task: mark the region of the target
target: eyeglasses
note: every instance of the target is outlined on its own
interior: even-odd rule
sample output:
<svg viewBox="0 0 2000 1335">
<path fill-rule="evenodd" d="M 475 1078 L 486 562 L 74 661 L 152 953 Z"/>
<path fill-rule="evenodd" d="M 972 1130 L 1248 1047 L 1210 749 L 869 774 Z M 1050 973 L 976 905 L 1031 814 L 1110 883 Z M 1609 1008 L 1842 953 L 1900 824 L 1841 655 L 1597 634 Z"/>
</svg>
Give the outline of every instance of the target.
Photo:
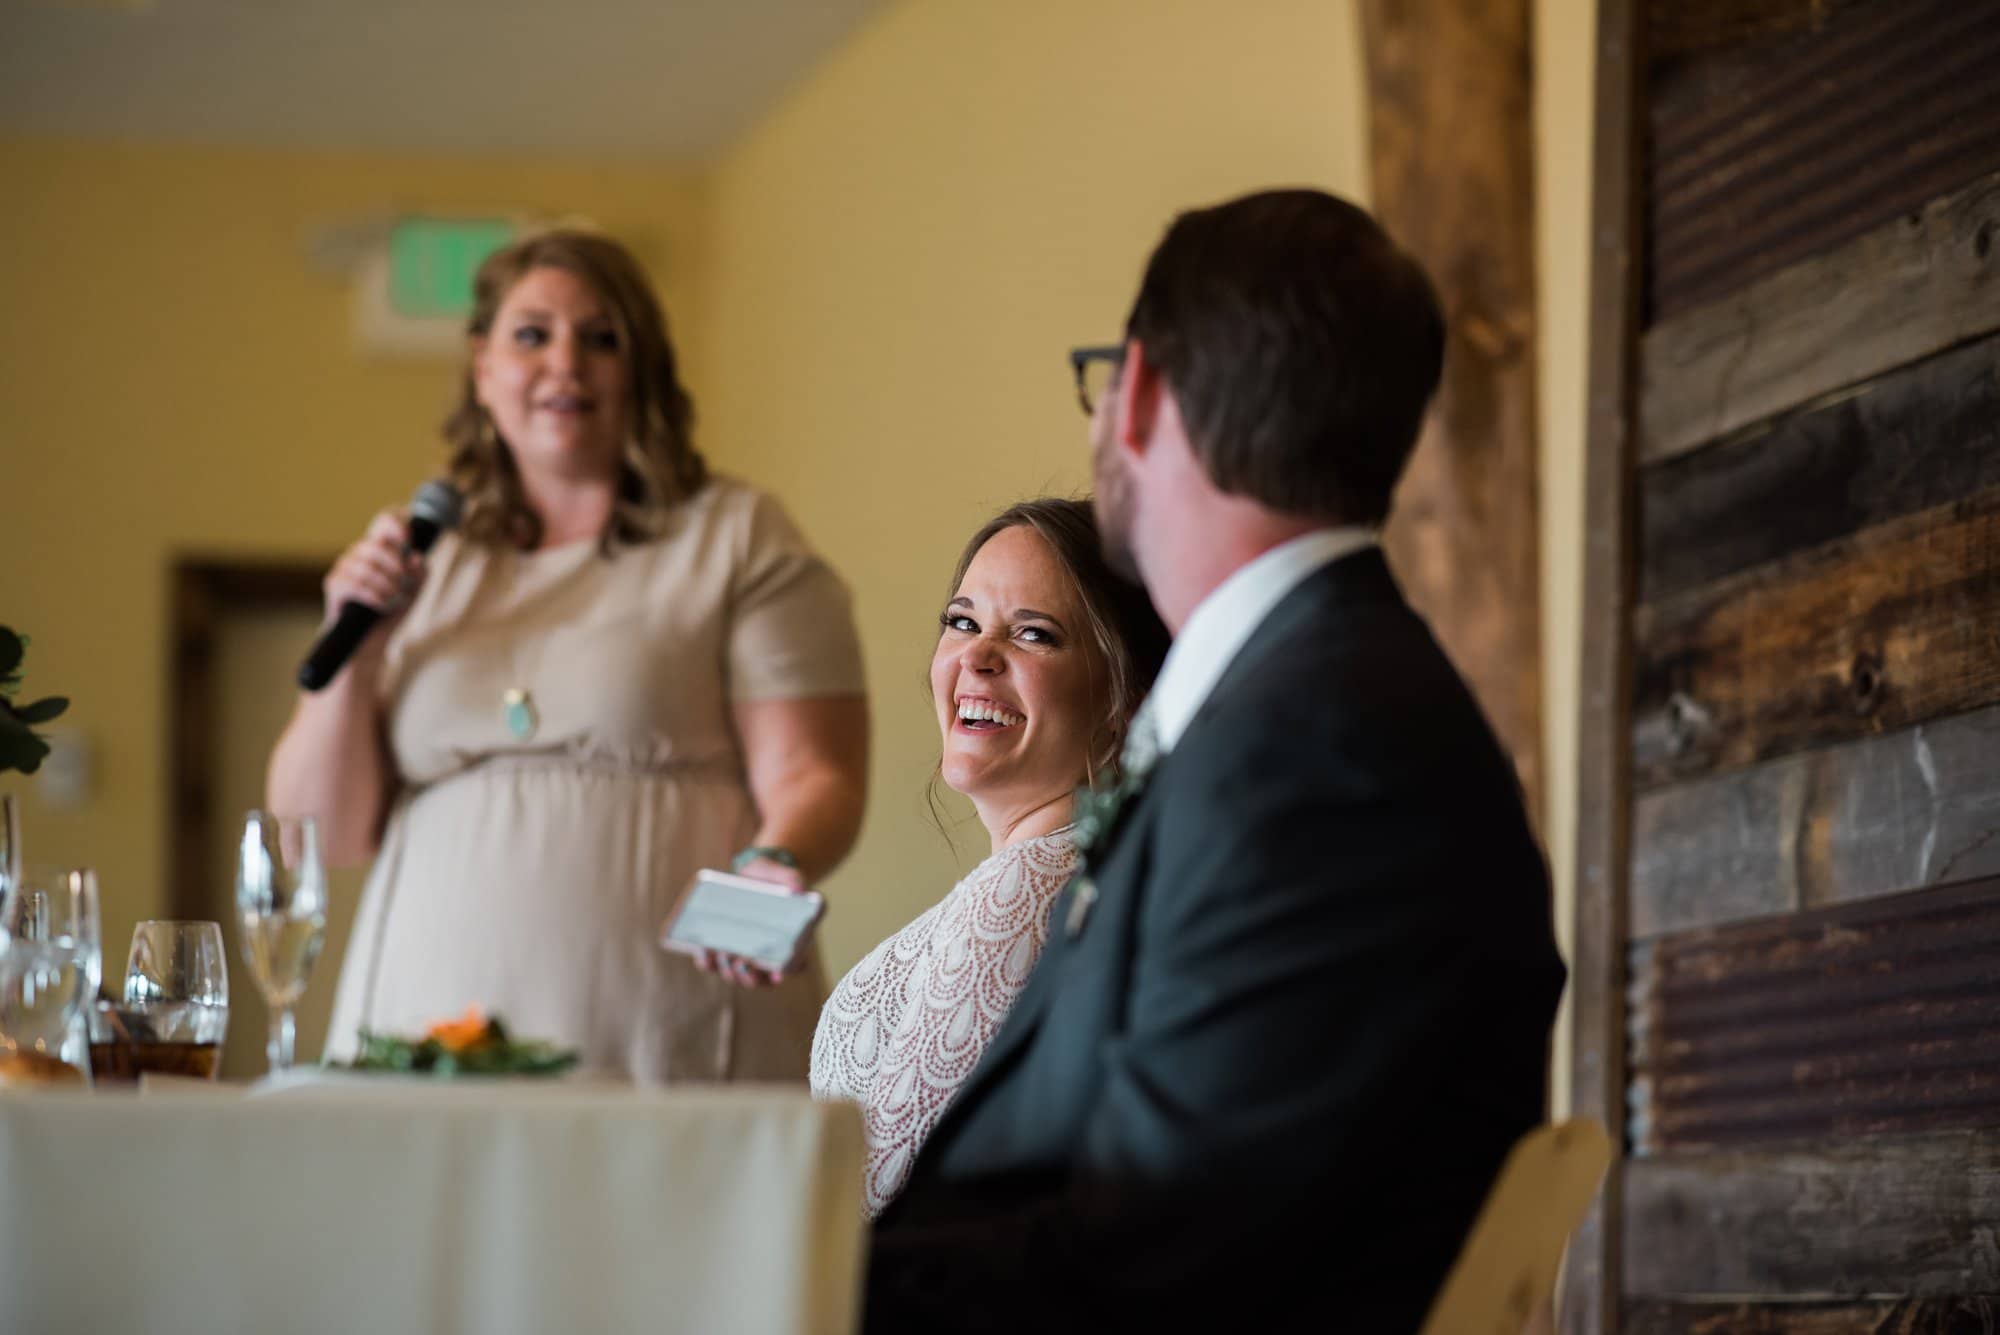
<svg viewBox="0 0 2000 1335">
<path fill-rule="evenodd" d="M 1094 416 L 1095 406 L 1111 388 L 1124 359 L 1125 349 L 1123 345 L 1073 347 L 1068 354 L 1075 380 L 1078 399 L 1086 416 Z"/>
</svg>

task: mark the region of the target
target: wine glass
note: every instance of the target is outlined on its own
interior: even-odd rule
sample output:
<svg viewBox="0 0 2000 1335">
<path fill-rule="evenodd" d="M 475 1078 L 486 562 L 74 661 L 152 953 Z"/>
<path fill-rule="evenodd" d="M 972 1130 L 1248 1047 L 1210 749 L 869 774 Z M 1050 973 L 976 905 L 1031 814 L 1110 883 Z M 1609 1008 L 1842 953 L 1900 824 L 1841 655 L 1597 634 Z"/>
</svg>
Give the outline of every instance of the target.
<svg viewBox="0 0 2000 1335">
<path fill-rule="evenodd" d="M 246 816 L 238 864 L 236 898 L 242 926 L 244 958 L 272 1013 L 267 1056 L 272 1074 L 286 1072 L 292 1065 L 295 1033 L 292 1008 L 303 993 L 325 938 L 327 891 L 316 823 L 309 817 L 286 817 L 255 809 Z"/>
<path fill-rule="evenodd" d="M 81 1024 L 86 1004 L 95 999 L 102 972 L 97 879 L 93 871 L 80 869 L 54 874 L 33 873 L 9 875 L 0 901 L 0 1035 L 16 1045 L 61 1058 L 88 1073 L 87 1033 Z"/>
<path fill-rule="evenodd" d="M 118 1014 L 133 1048 L 131 1059 L 134 1071 L 156 1071 L 213 1080 L 218 1072 L 228 1016 L 228 981 L 222 930 L 215 922 L 148 920 L 136 925 L 124 980 L 124 1004 Z"/>
</svg>

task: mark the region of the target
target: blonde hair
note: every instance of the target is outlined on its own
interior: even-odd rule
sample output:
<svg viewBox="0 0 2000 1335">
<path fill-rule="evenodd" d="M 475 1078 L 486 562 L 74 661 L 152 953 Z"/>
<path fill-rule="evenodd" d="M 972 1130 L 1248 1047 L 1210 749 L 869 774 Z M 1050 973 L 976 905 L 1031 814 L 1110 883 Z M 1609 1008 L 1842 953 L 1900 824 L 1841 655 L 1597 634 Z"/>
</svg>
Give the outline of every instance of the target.
<svg viewBox="0 0 2000 1335">
<path fill-rule="evenodd" d="M 699 492 L 709 478 L 706 462 L 692 443 L 693 406 L 681 382 L 664 314 L 635 258 L 624 247 L 605 236 L 564 228 L 531 235 L 492 254 L 476 274 L 467 334 L 474 340 L 486 338 L 508 292 L 534 268 L 557 268 L 584 280 L 609 307 L 630 372 L 630 396 L 626 406 L 630 432 L 622 448 L 613 514 L 602 541 L 607 552 L 620 543 L 637 544 L 659 537 L 674 506 Z M 444 423 L 449 475 L 467 500 L 462 530 L 469 541 L 531 549 L 541 542 L 542 522 L 529 503 L 513 456 L 477 397 L 470 360 L 463 373 L 460 400 Z"/>
</svg>

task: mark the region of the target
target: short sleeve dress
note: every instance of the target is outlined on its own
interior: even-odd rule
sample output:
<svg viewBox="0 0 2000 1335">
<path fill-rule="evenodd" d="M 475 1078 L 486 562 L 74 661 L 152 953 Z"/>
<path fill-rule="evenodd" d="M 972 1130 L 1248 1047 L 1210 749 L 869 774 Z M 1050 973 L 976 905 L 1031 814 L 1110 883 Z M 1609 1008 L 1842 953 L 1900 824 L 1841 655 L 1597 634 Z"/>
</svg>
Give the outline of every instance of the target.
<svg viewBox="0 0 2000 1335">
<path fill-rule="evenodd" d="M 759 825 L 729 710 L 732 702 L 853 695 L 865 689 L 848 592 L 770 497 L 720 477 L 679 507 L 665 536 L 606 555 L 594 539 L 530 553 L 442 539 L 432 553 L 427 578 L 387 648 L 383 688 L 388 744 L 400 785 L 356 918 L 336 997 L 328 1055 L 351 1054 L 358 1029 L 407 1034 L 474 1004 L 503 1017 L 513 1032 L 580 1048 L 586 1070 L 644 1081 L 803 1080 L 824 983 L 816 959 L 775 988 L 745 990 L 703 973 L 657 943 L 667 913 L 699 868 L 724 867 Z"/>
</svg>

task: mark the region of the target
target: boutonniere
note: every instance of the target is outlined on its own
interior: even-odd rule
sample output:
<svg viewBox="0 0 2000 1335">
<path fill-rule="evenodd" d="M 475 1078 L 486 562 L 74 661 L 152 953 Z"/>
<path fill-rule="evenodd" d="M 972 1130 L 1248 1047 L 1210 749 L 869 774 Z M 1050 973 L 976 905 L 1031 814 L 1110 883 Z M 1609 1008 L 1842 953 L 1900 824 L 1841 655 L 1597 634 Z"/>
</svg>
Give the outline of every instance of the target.
<svg viewBox="0 0 2000 1335">
<path fill-rule="evenodd" d="M 1109 787 L 1101 789 L 1080 788 L 1075 797 L 1073 842 L 1081 859 L 1087 865 L 1092 862 L 1115 823 L 1119 812 L 1140 785 L 1129 773 L 1121 772 L 1116 782 Z"/>
<path fill-rule="evenodd" d="M 1148 729 L 1143 733 L 1136 731 L 1128 744 L 1115 779 L 1108 787 L 1079 789 L 1073 805 L 1074 832 L 1073 841 L 1083 864 L 1088 867 L 1101 850 L 1115 826 L 1121 810 L 1144 786 L 1159 758 L 1159 752 Z"/>
<path fill-rule="evenodd" d="M 1069 910 L 1065 920 L 1065 933 L 1073 941 L 1080 933 L 1099 894 L 1090 870 L 1113 832 L 1124 805 L 1142 789 L 1160 757 L 1157 731 L 1149 713 L 1143 708 L 1134 720 L 1121 754 L 1118 771 L 1108 788 L 1079 788 L 1073 803 L 1073 842 L 1079 858 L 1077 873 L 1071 882 Z"/>
<path fill-rule="evenodd" d="M 1065 933 L 1073 941 L 1080 933 L 1099 895 L 1092 874 L 1093 865 L 1108 840 L 1123 807 L 1142 788 L 1157 759 L 1157 751 L 1151 749 L 1141 757 L 1129 756 L 1108 788 L 1079 788 L 1074 800 L 1072 837 L 1079 859 L 1077 872 L 1071 883 L 1069 909 L 1065 919 Z"/>
</svg>

